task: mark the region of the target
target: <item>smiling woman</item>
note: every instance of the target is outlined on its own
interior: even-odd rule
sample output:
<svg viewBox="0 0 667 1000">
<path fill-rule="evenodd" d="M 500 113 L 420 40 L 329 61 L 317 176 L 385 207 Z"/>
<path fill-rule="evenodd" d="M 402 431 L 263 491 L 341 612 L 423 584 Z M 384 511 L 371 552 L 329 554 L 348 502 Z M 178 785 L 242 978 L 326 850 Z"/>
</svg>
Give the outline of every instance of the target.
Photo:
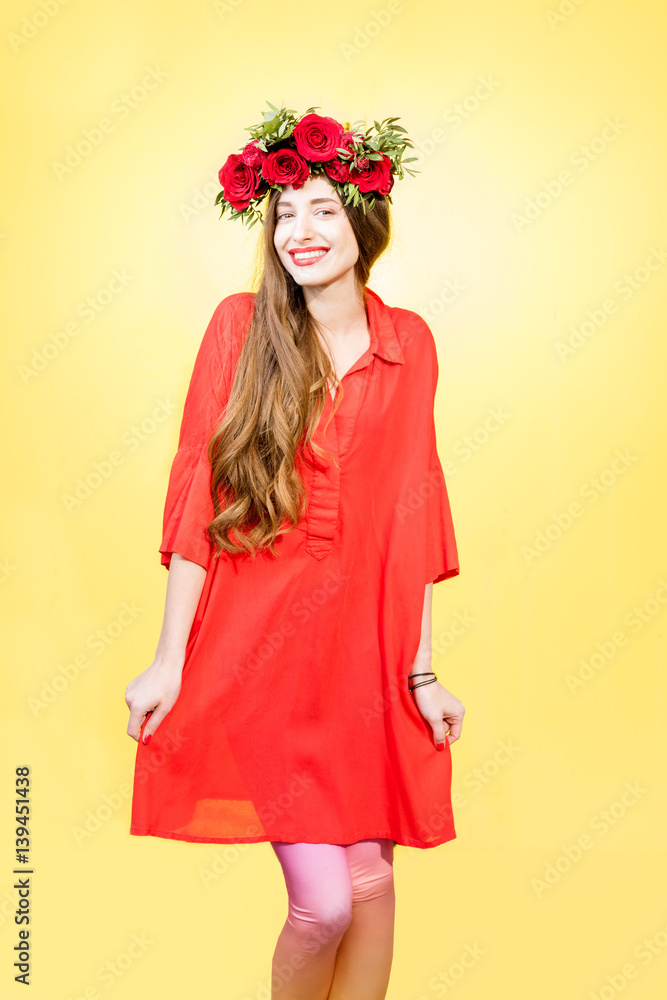
<svg viewBox="0 0 667 1000">
<path fill-rule="evenodd" d="M 336 333 L 328 330 L 323 320 L 317 321 L 312 288 L 325 288 L 356 266 L 360 257 L 360 244 L 365 256 L 372 245 L 372 255 L 358 267 L 357 284 L 365 285 L 364 274 L 369 272 L 375 258 L 380 256 L 390 239 L 389 213 L 378 208 L 378 219 L 385 231 L 374 241 L 368 238 L 369 221 L 360 209 L 356 209 L 356 229 L 360 236 L 358 240 L 347 211 L 326 176 L 311 177 L 298 191 L 290 184 L 275 201 L 275 221 L 273 243 L 281 263 L 301 288 L 333 366 L 333 373 L 328 382 L 339 382 L 352 363 L 369 347 L 370 337 L 365 308 L 358 309 L 358 323 L 352 321 Z"/>
<path fill-rule="evenodd" d="M 215 844 L 270 841 L 285 876 L 289 910 L 274 952 L 272 996 L 290 1000 L 380 1000 L 386 995 L 393 950 L 394 909 L 393 846 L 434 847 L 456 837 L 451 806 L 451 744 L 460 737 L 464 708 L 431 671 L 431 586 L 460 572 L 447 490 L 437 452 L 433 409 L 439 369 L 433 334 L 418 313 L 385 304 L 367 285 L 371 269 L 390 241 L 387 166 L 380 158 L 345 169 L 326 159 L 346 147 L 341 125 L 309 114 L 294 129 L 296 150 L 285 144 L 284 116 L 269 126 L 281 135 L 277 150 L 251 144 L 223 176 L 240 215 L 256 197 L 264 200 L 261 271 L 255 291 L 229 295 L 216 307 L 195 361 L 165 503 L 161 557 L 169 572 L 164 622 L 154 662 L 127 686 L 128 733 L 138 741 L 130 833 Z M 348 197 L 339 176 L 358 177 L 364 198 Z"/>
<path fill-rule="evenodd" d="M 355 265 L 359 252 L 358 245 L 343 205 L 327 179 L 322 176 L 309 179 L 299 190 L 289 187 L 290 198 L 281 194 L 276 205 L 276 224 L 274 234 L 274 244 L 282 263 L 300 284 L 316 282 L 320 284 L 327 284 Z M 311 274 L 297 276 L 291 266 L 309 267 L 327 256 L 326 266 L 319 267 Z M 331 194 L 323 193 L 328 188 Z"/>
</svg>

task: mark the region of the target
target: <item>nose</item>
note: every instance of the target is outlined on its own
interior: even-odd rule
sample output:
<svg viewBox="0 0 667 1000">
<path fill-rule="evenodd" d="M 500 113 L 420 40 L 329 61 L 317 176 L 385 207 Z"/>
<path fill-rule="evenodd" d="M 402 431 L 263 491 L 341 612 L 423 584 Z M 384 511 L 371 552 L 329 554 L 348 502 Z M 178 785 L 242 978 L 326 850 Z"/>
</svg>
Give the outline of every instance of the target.
<svg viewBox="0 0 667 1000">
<path fill-rule="evenodd" d="M 295 242 L 300 243 L 313 238 L 313 225 L 311 215 L 307 210 L 302 212 L 297 212 L 295 217 L 294 226 L 292 233 L 292 237 Z"/>
</svg>

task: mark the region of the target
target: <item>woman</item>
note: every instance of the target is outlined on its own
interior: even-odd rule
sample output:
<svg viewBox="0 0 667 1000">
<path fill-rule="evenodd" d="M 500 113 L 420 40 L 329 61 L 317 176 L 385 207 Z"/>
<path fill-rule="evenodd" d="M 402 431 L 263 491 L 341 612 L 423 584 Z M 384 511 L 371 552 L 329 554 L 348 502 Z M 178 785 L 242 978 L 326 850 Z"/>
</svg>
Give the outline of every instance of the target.
<svg viewBox="0 0 667 1000">
<path fill-rule="evenodd" d="M 161 553 L 169 572 L 164 621 L 153 663 L 127 686 L 128 734 L 138 741 L 130 833 L 210 843 L 270 842 L 284 873 L 289 909 L 273 955 L 272 995 L 287 1000 L 380 1000 L 386 993 L 392 959 L 394 919 L 393 845 L 431 847 L 453 839 L 450 744 L 460 737 L 464 708 L 431 671 L 431 607 L 433 583 L 459 574 L 458 557 L 446 489 L 436 448 L 433 412 L 438 366 L 432 332 L 415 312 L 386 306 L 367 286 L 370 269 L 390 241 L 389 192 L 408 142 L 392 119 L 368 132 L 351 132 L 329 118 L 276 111 L 220 172 L 223 210 L 252 221 L 263 203 L 263 268 L 257 292 L 230 295 L 216 308 L 196 358 L 167 493 Z"/>
</svg>

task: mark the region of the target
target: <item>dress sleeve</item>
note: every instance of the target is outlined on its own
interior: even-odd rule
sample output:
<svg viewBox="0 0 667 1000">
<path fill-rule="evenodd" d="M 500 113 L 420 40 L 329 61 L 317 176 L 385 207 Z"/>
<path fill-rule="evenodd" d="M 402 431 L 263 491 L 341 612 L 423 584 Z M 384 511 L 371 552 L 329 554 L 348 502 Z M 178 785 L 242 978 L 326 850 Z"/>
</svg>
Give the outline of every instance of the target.
<svg viewBox="0 0 667 1000">
<path fill-rule="evenodd" d="M 429 481 L 432 487 L 428 494 L 426 518 L 427 546 L 427 561 L 428 569 L 425 583 L 435 583 L 460 574 L 457 546 L 449 499 L 444 475 L 435 444 L 435 433 L 429 466 Z"/>
<path fill-rule="evenodd" d="M 430 366 L 431 404 L 429 424 L 428 481 L 431 488 L 427 490 L 425 527 L 426 535 L 426 559 L 427 571 L 425 584 L 431 582 L 436 583 L 459 574 L 460 570 L 457 546 L 448 493 L 443 470 L 438 454 L 434 414 L 434 405 L 439 373 L 436 344 L 432 333 L 428 327 L 427 339 L 429 346 Z"/>
<path fill-rule="evenodd" d="M 211 493 L 211 469 L 207 454 L 208 442 L 221 419 L 229 394 L 233 377 L 233 341 L 239 313 L 237 300 L 243 296 L 230 296 L 218 305 L 208 325 L 197 353 L 184 406 L 177 451 L 172 463 L 164 506 L 162 539 L 160 547 L 161 564 L 169 569 L 173 552 L 208 569 L 212 554 L 212 547 L 205 530 L 215 515 Z"/>
</svg>

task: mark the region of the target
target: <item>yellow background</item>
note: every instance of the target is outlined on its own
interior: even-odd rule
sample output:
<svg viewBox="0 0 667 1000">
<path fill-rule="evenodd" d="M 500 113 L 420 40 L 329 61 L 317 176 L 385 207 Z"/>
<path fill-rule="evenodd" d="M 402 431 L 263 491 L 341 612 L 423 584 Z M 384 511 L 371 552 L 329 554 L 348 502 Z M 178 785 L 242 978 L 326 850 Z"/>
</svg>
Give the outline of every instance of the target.
<svg viewBox="0 0 667 1000">
<path fill-rule="evenodd" d="M 399 115 L 420 149 L 421 173 L 394 187 L 395 240 L 370 282 L 387 303 L 420 311 L 433 328 L 441 361 L 436 422 L 459 544 L 461 575 L 434 588 L 434 667 L 467 709 L 462 739 L 453 746 L 456 840 L 431 851 L 396 847 L 397 927 L 389 1000 L 597 997 L 657 998 L 667 977 L 664 631 L 667 573 L 664 524 L 665 430 L 666 147 L 664 94 L 667 15 L 658 0 L 530 0 L 275 5 L 262 0 L 205 3 L 11 0 L 1 12 L 6 117 L 0 226 L 4 294 L 2 573 L 4 674 L 0 893 L 1 997 L 27 995 L 13 980 L 13 790 L 15 766 L 32 767 L 32 994 L 38 1000 L 109 996 L 113 1000 L 260 997 L 287 905 L 281 871 L 269 845 L 196 845 L 128 835 L 135 744 L 126 734 L 125 685 L 153 659 L 167 578 L 158 557 L 163 499 L 190 371 L 207 322 L 222 297 L 245 288 L 257 232 L 217 217 L 217 170 L 265 110 L 265 100 L 350 121 Z M 66 496 L 114 451 L 122 457 L 85 500 L 68 510 Z M 88 638 L 116 620 L 125 601 L 136 615 L 101 651 L 91 651 Z M 150 943 L 118 978 L 102 980 L 98 971 L 125 954 L 134 934 Z M 106 117 L 113 125 L 71 170 L 57 166 Z M 34 707 L 65 667 L 87 650 L 89 659 L 48 705 Z M 100 827 L 83 840 L 75 833 L 98 811 Z M 152 67 L 151 88 L 120 106 Z"/>
</svg>

